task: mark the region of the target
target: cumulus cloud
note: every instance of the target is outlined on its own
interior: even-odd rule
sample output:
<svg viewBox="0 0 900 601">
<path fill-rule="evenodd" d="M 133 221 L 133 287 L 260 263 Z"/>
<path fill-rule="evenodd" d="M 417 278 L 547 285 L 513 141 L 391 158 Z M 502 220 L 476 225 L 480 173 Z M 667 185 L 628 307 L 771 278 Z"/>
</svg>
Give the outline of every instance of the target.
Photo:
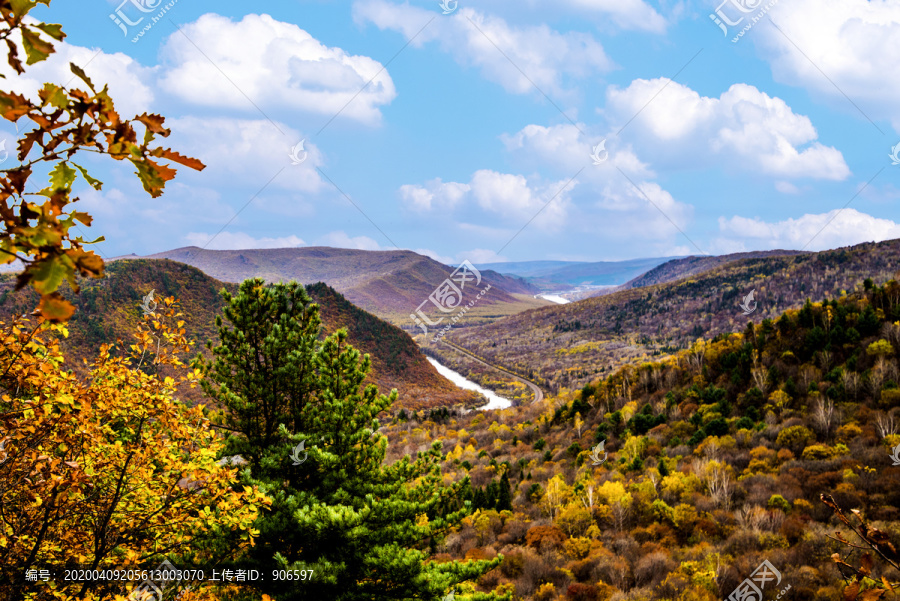
<svg viewBox="0 0 900 601">
<path fill-rule="evenodd" d="M 478 68 L 486 79 L 498 83 L 511 93 L 533 93 L 535 85 L 546 94 L 558 94 L 568 92 L 564 78 L 573 77 L 581 78 L 609 70 L 612 64 L 600 44 L 590 35 L 578 32 L 560 33 L 544 25 L 519 27 L 512 26 L 500 17 L 486 14 L 470 8 L 461 8 L 451 16 L 434 20 L 434 12 L 404 4 L 394 4 L 384 0 L 367 0 L 353 4 L 354 17 L 360 24 L 371 23 L 383 30 L 387 29 L 401 32 L 416 47 L 437 39 L 442 50 L 450 54 L 461 64 Z"/>
<path fill-rule="evenodd" d="M 316 240 L 316 245 L 327 246 L 338 248 L 354 249 L 359 250 L 384 250 L 373 238 L 365 236 L 350 237 L 345 231 L 335 231 L 321 237 Z"/>
<path fill-rule="evenodd" d="M 190 232 L 183 238 L 191 245 L 203 247 L 209 250 L 232 250 L 255 249 L 290 248 L 306 245 L 304 241 L 296 236 L 274 237 L 265 237 L 255 238 L 243 232 L 222 232 L 213 238 L 213 234 L 197 232 Z"/>
<path fill-rule="evenodd" d="M 574 183 L 567 185 L 567 181 L 556 181 L 546 182 L 537 178 L 529 179 L 522 175 L 503 173 L 485 169 L 476 171 L 468 183 L 432 181 L 425 186 L 413 185 L 403 185 L 400 190 L 401 197 L 409 207 L 420 212 L 442 208 L 452 208 L 465 203 L 476 206 L 488 213 L 499 217 L 507 223 L 523 223 L 533 219 L 534 224 L 549 230 L 559 229 L 565 222 L 569 204 L 569 196 Z M 447 196 L 452 197 L 452 204 L 447 201 Z"/>
<path fill-rule="evenodd" d="M 500 137 L 506 147 L 521 165 L 532 169 L 552 168 L 559 174 L 578 175 L 579 179 L 599 182 L 609 179 L 618 167 L 633 177 L 648 178 L 655 176 L 647 164 L 638 159 L 634 152 L 614 138 L 612 134 L 598 134 L 588 137 L 583 133 L 590 129 L 583 124 L 559 124 L 552 126 L 529 124 L 513 135 L 505 134 Z M 591 157 L 594 147 L 605 141 L 607 159 L 599 165 L 594 165 Z"/>
<path fill-rule="evenodd" d="M 154 99 L 152 83 L 154 75 L 153 70 L 144 66 L 125 54 L 117 53 L 108 54 L 102 51 L 61 42 L 55 44 L 56 52 L 44 61 L 28 66 L 24 75 L 17 74 L 5 61 L 0 63 L 0 75 L 4 75 L 3 85 L 4 91 L 19 93 L 32 100 L 38 100 L 37 93 L 46 81 L 71 88 L 87 89 L 87 85 L 70 70 L 70 62 L 82 68 L 98 90 L 107 84 L 117 111 L 122 117 L 128 119 L 149 110 Z M 21 34 L 17 31 L 10 37 L 19 47 L 19 56 L 24 60 L 24 51 L 21 46 Z"/>
<path fill-rule="evenodd" d="M 803 249 L 816 251 L 868 242 L 878 242 L 891 239 L 900 238 L 900 224 L 888 219 L 877 218 L 850 208 L 838 209 L 822 214 L 806 214 L 801 217 L 772 222 L 766 222 L 761 219 L 736 216 L 730 218 L 720 217 L 719 225 L 722 236 L 715 241 L 716 250 L 720 252 L 736 252 L 761 249 Z"/>
<path fill-rule="evenodd" d="M 679 229 L 687 229 L 694 212 L 690 205 L 679 202 L 667 191 L 654 181 L 655 174 L 633 151 L 611 135 L 592 135 L 590 140 L 582 133 L 589 129 L 582 125 L 563 124 L 548 126 L 531 124 L 514 134 L 501 137 L 507 148 L 518 162 L 529 168 L 550 168 L 557 174 L 577 175 L 580 189 L 573 194 L 573 198 L 582 208 L 573 227 L 585 226 L 616 236 L 632 226 L 644 237 L 667 239 Z M 606 138 L 607 159 L 596 166 L 590 157 L 593 147 Z M 610 221 L 610 212 L 614 213 L 614 222 Z"/>
<path fill-rule="evenodd" d="M 705 97 L 684 85 L 662 79 L 646 80 L 637 78 L 625 90 L 612 86 L 608 91 L 607 113 L 611 120 L 623 124 L 640 112 L 625 134 L 641 154 L 661 164 L 698 166 L 704 163 L 716 163 L 728 169 L 761 172 L 782 178 L 805 177 L 830 180 L 845 180 L 851 173 L 840 151 L 817 142 L 817 132 L 808 117 L 797 114 L 780 98 L 770 96 L 748 84 L 734 84 L 718 98 Z M 651 104 L 646 103 L 658 93 Z"/>
<path fill-rule="evenodd" d="M 900 108 L 896 100 L 900 93 L 900 80 L 897 76 L 897 66 L 900 62 L 900 4 L 883 0 L 794 0 L 778 3 L 769 13 L 783 33 L 774 27 L 761 27 L 753 30 L 753 37 L 770 63 L 776 80 L 792 85 L 799 85 L 809 90 L 813 98 L 826 97 L 851 112 L 859 114 L 843 95 L 847 94 L 871 119 L 890 119 L 895 130 L 900 131 Z"/>
<path fill-rule="evenodd" d="M 283 134 L 264 119 L 202 118 L 190 116 L 172 120 L 172 144 L 184 154 L 197 157 L 207 165 L 207 170 L 196 176 L 204 179 L 215 178 L 220 181 L 237 184 L 249 181 L 260 187 L 270 178 L 278 174 L 270 186 L 305 192 L 318 192 L 324 184 L 315 167 L 322 164 L 322 155 L 317 146 L 305 141 L 298 158 L 307 157 L 302 163 L 294 166 L 290 157 L 291 147 L 302 139 L 300 134 L 283 125 L 279 128 L 288 135 Z"/>
<path fill-rule="evenodd" d="M 564 3 L 587 14 L 599 14 L 609 18 L 622 29 L 647 31 L 654 33 L 664 33 L 666 29 L 666 20 L 652 7 L 642 0 L 565 0 Z"/>
<path fill-rule="evenodd" d="M 183 33 L 171 34 L 161 52 L 168 65 L 160 81 L 162 87 L 171 94 L 193 104 L 256 111 L 255 104 L 263 108 L 274 107 L 328 115 L 337 114 L 369 124 L 379 123 L 381 116 L 380 107 L 391 102 L 397 94 L 393 82 L 381 63 L 365 56 L 351 55 L 339 48 L 326 46 L 296 25 L 279 21 L 268 15 L 248 15 L 238 22 L 217 14 L 205 14 L 193 23 L 181 27 Z"/>
<path fill-rule="evenodd" d="M 418 212 L 426 212 L 435 209 L 453 209 L 471 189 L 470 185 L 454 182 L 442 182 L 440 177 L 426 182 L 423 186 L 409 185 L 403 185 L 400 189 L 400 196 L 405 205 L 412 210 Z"/>
</svg>

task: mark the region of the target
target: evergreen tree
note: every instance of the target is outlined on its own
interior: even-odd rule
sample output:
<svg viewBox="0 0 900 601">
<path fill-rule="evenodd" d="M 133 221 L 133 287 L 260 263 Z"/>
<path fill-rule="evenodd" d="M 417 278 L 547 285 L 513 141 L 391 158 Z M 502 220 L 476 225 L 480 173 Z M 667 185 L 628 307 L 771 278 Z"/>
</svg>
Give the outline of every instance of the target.
<svg viewBox="0 0 900 601">
<path fill-rule="evenodd" d="M 213 349 L 215 360 L 212 366 L 197 358 L 206 375 L 203 390 L 225 408 L 221 421 L 231 431 L 226 452 L 243 454 L 249 463 L 242 475 L 244 485 L 257 485 L 272 498 L 271 508 L 253 523 L 260 533 L 255 546 L 247 551 L 243 564 L 260 570 L 266 579 L 254 583 L 258 590 L 282 601 L 313 599 L 344 600 L 438 599 L 462 582 L 473 580 L 497 566 L 502 560 L 436 563 L 426 561 L 435 541 L 472 511 L 469 505 L 455 511 L 468 482 L 444 486 L 440 475 L 441 443 L 387 467 L 383 463 L 388 442 L 378 431 L 377 416 L 396 400 L 396 391 L 385 397 L 372 385 L 360 390 L 371 363 L 349 344 L 344 329 L 320 341 L 318 309 L 298 283 L 267 285 L 260 279 L 244 281 L 235 297 L 223 291 L 228 328 L 217 318 L 220 344 Z M 271 575 L 273 569 L 312 570 L 312 577 L 305 580 L 274 580 Z M 469 599 L 494 599 L 492 595 L 474 594 Z"/>
<path fill-rule="evenodd" d="M 512 506 L 511 489 L 507 471 L 505 471 L 502 476 L 500 481 L 499 490 L 496 506 L 497 511 L 512 510 Z"/>
</svg>

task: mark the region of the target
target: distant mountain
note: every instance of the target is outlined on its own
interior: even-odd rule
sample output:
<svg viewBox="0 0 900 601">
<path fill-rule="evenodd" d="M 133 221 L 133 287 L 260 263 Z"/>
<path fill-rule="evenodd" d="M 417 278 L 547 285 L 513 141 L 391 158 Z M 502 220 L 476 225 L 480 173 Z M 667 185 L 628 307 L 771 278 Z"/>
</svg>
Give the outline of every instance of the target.
<svg viewBox="0 0 900 601">
<path fill-rule="evenodd" d="M 173 296 L 181 303 L 187 338 L 196 341 L 195 349 L 209 355 L 205 347 L 206 340 L 218 341 L 214 318 L 220 313 L 224 303 L 218 293 L 223 287 L 236 294 L 238 285 L 215 280 L 194 267 L 167 260 L 136 260 L 109 262 L 106 267 L 107 277 L 98 280 L 82 279 L 80 293 L 74 295 L 65 283 L 61 293 L 77 306 L 68 326 L 71 335 L 60 344 L 68 359 L 69 366 L 77 373 L 85 373 L 82 358 L 93 359 L 101 343 L 113 343 L 119 338 L 131 345 L 135 326 L 143 316 L 139 305 L 143 297 L 153 289 L 158 297 Z M 472 394 L 460 389 L 438 374 L 406 332 L 355 306 L 329 286 L 320 283 L 307 286 L 308 293 L 319 306 L 325 333 L 330 333 L 341 327 L 348 329 L 350 343 L 371 357 L 373 369 L 367 381 L 376 384 L 385 395 L 393 388 L 398 388 L 400 406 L 415 409 L 451 405 L 471 401 Z M 13 315 L 29 312 L 37 305 L 38 296 L 29 288 L 14 292 L 15 276 L 0 274 L 0 317 L 7 320 Z M 196 401 L 202 397 L 199 389 L 180 391 L 182 398 Z"/>
<path fill-rule="evenodd" d="M 448 339 L 494 364 L 530 373 L 551 389 L 562 387 L 579 387 L 624 362 L 667 353 L 689 346 L 696 338 L 743 330 L 747 322 L 776 317 L 789 308 L 800 308 L 808 297 L 814 301 L 837 297 L 860 286 L 867 277 L 881 283 L 900 277 L 900 239 L 815 253 L 782 252 L 748 253 L 723 257 L 696 257 L 668 263 L 644 281 L 691 274 L 674 281 L 621 290 L 604 296 L 523 312 L 486 325 L 459 328 L 448 335 Z M 694 273 L 705 265 L 713 265 L 706 271 Z"/>
<path fill-rule="evenodd" d="M 545 292 L 565 290 L 585 286 L 614 286 L 624 284 L 630 280 L 672 259 L 670 258 L 645 258 L 622 261 L 581 262 L 565 261 L 536 261 L 480 264 L 479 269 L 490 269 L 503 274 L 522 277 Z"/>
<path fill-rule="evenodd" d="M 236 283 L 252 277 L 260 277 L 270 282 L 295 280 L 305 284 L 324 282 L 342 294 L 354 304 L 383 318 L 409 321 L 409 317 L 455 269 L 411 251 L 368 251 L 322 247 L 239 250 L 205 250 L 195 247 L 185 247 L 143 257 L 147 259 L 169 259 L 194 266 L 210 276 L 222 281 Z M 491 291 L 478 301 L 481 306 L 521 302 L 512 295 L 532 296 L 541 290 L 521 278 L 504 276 L 492 271 L 483 271 L 481 287 L 491 284 Z M 464 303 L 473 299 L 479 290 L 464 289 Z"/>
</svg>

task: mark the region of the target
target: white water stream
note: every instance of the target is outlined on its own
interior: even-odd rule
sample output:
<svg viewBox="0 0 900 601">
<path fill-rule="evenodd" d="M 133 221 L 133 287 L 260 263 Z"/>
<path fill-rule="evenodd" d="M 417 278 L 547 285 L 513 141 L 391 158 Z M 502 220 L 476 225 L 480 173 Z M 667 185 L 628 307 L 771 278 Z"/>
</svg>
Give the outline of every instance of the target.
<svg viewBox="0 0 900 601">
<path fill-rule="evenodd" d="M 571 302 L 567 299 L 563 298 L 562 296 L 550 294 L 540 294 L 535 297 L 540 298 L 559 304 L 567 304 Z"/>
<path fill-rule="evenodd" d="M 461 388 L 470 390 L 474 390 L 485 396 L 489 400 L 488 404 L 479 408 L 481 410 L 503 409 L 511 406 L 511 401 L 498 395 L 493 391 L 486 389 L 474 382 L 466 378 L 457 372 L 443 365 L 431 357 L 426 358 L 437 370 L 440 374 L 448 379 Z"/>
</svg>

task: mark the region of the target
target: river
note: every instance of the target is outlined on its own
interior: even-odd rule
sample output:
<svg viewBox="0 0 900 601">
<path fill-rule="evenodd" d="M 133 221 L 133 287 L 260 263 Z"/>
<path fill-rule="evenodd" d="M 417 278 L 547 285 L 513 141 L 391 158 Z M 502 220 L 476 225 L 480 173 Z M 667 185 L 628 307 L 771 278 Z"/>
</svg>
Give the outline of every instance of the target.
<svg viewBox="0 0 900 601">
<path fill-rule="evenodd" d="M 430 357 L 426 358 L 437 370 L 440 374 L 448 379 L 461 388 L 470 390 L 474 390 L 480 393 L 488 399 L 488 404 L 479 408 L 481 410 L 505 409 L 511 406 L 511 401 L 498 395 L 493 391 L 486 389 L 474 382 L 466 378 L 457 372 L 447 367 Z"/>
<path fill-rule="evenodd" d="M 537 298 L 541 298 L 545 300 L 559 304 L 569 304 L 571 301 L 563 297 L 558 295 L 548 294 L 540 294 L 535 296 Z"/>
</svg>

